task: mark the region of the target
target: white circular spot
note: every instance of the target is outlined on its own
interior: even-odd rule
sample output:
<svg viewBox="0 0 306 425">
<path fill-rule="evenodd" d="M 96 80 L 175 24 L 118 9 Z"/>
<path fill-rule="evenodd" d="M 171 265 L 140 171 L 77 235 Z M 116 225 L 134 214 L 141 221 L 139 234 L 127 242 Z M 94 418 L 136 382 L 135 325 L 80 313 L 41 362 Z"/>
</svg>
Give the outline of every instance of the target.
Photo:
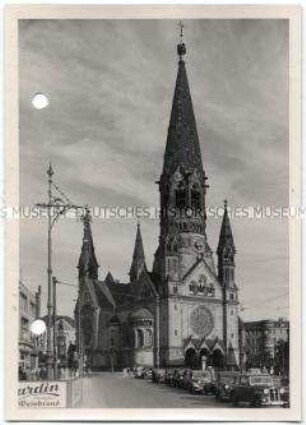
<svg viewBox="0 0 306 425">
<path fill-rule="evenodd" d="M 34 95 L 32 99 L 32 104 L 34 107 L 34 108 L 39 110 L 42 109 L 46 108 L 49 104 L 49 100 L 47 96 L 46 95 L 41 93 L 38 93 Z"/>
<path fill-rule="evenodd" d="M 36 334 L 34 335 L 39 335 L 43 334 L 46 330 L 46 325 L 44 321 L 40 319 L 36 319 L 31 323 L 30 328 L 31 333 Z"/>
</svg>

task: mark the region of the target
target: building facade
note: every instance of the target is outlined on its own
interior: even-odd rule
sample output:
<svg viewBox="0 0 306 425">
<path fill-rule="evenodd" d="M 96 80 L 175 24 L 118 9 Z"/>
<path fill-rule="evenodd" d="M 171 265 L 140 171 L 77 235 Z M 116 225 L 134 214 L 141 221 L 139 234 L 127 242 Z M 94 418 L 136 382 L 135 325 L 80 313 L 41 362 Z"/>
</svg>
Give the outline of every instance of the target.
<svg viewBox="0 0 306 425">
<path fill-rule="evenodd" d="M 31 369 L 36 367 L 38 355 L 37 338 L 32 335 L 30 331 L 30 324 L 36 319 L 40 317 L 41 301 L 41 288 L 39 285 L 37 293 L 33 293 L 21 280 L 19 283 L 19 365 L 26 369 Z"/>
<path fill-rule="evenodd" d="M 62 367 L 67 365 L 68 356 L 67 356 L 69 345 L 75 343 L 76 337 L 75 321 L 71 317 L 64 315 L 56 315 L 56 341 L 55 343 L 57 359 L 59 359 Z M 47 332 L 44 332 L 41 338 L 42 342 L 41 348 L 41 352 L 45 358 L 47 351 Z M 48 320 L 48 316 L 45 316 L 41 319 L 44 320 L 47 326 Z M 51 335 L 54 336 L 53 326 L 53 322 L 52 320 L 51 329 Z M 52 344 L 53 348 L 54 346 L 53 342 Z"/>
<path fill-rule="evenodd" d="M 226 201 L 224 203 L 224 212 L 217 249 L 217 265 L 207 237 L 206 201 L 207 177 L 202 162 L 199 139 L 185 64 L 186 47 L 182 40 L 177 46 L 178 68 L 161 176 L 158 182 L 160 195 L 160 235 L 152 271 L 147 268 L 141 231 L 138 223 L 129 283 L 117 282 L 109 271 L 104 281 L 98 279 L 98 264 L 95 254 L 89 214 L 84 217 L 84 234 L 82 250 L 79 262 L 79 295 L 75 310 L 76 323 L 80 324 L 77 336 L 79 347 L 86 352 L 92 367 L 101 368 L 147 365 L 166 366 L 184 365 L 197 368 L 212 365 L 217 368 L 238 368 L 240 361 L 238 327 L 238 289 L 235 279 L 235 248 Z"/>
<path fill-rule="evenodd" d="M 251 322 L 244 322 L 242 326 L 243 340 L 243 346 L 241 349 L 245 354 L 245 361 L 246 367 L 254 367 L 271 366 L 281 371 L 288 372 L 289 370 L 289 321 L 282 318 L 275 320 L 263 320 Z"/>
</svg>

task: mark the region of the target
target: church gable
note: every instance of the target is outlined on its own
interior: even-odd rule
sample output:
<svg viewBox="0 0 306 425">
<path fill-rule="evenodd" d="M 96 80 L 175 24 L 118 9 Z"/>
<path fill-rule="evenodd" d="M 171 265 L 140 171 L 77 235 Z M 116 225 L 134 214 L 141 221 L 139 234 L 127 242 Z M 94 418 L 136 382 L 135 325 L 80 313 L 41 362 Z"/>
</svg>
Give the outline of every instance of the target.
<svg viewBox="0 0 306 425">
<path fill-rule="evenodd" d="M 139 284 L 137 292 L 137 297 L 141 299 L 146 299 L 151 298 L 151 299 L 155 297 L 157 293 L 156 289 L 148 273 L 149 272 L 144 271 L 141 275 L 139 280 Z"/>
<path fill-rule="evenodd" d="M 183 279 L 184 284 L 183 288 L 183 295 L 194 295 L 212 298 L 213 299 L 222 299 L 222 289 L 217 277 L 206 264 L 205 260 L 201 259 L 195 263 L 185 275 Z"/>
<path fill-rule="evenodd" d="M 96 281 L 95 285 L 96 289 L 97 296 L 99 303 L 100 307 L 101 305 L 105 306 L 106 305 L 112 308 L 116 308 L 116 304 L 111 292 L 106 282 L 107 281 Z"/>
</svg>

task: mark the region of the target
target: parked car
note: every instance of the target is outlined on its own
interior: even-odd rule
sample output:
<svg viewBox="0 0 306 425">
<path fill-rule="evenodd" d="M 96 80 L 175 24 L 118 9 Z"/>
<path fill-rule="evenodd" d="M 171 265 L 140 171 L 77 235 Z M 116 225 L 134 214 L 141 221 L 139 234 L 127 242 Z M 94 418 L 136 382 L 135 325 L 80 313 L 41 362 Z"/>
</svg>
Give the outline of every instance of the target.
<svg viewBox="0 0 306 425">
<path fill-rule="evenodd" d="M 143 369 L 142 378 L 145 379 L 152 379 L 152 369 L 150 368 L 145 368 Z"/>
<path fill-rule="evenodd" d="M 165 383 L 166 377 L 166 370 L 164 369 L 153 369 L 152 372 L 152 382 L 157 383 Z"/>
<path fill-rule="evenodd" d="M 250 369 L 249 368 L 247 372 L 248 374 L 257 375 L 261 375 L 262 373 L 260 369 L 261 368 L 251 368 Z"/>
<path fill-rule="evenodd" d="M 177 369 L 175 370 L 174 371 L 172 381 L 172 386 L 178 388 L 183 388 L 184 378 L 184 370 L 182 369 Z"/>
<path fill-rule="evenodd" d="M 176 369 L 174 369 L 169 372 L 169 380 L 168 384 L 172 387 L 175 387 L 176 377 L 176 373 L 177 373 Z"/>
<path fill-rule="evenodd" d="M 183 380 L 182 387 L 187 390 L 189 389 L 189 383 L 192 376 L 193 371 L 190 369 L 185 369 L 184 372 L 183 376 Z"/>
<path fill-rule="evenodd" d="M 243 402 L 248 404 L 253 407 L 287 407 L 284 398 L 285 389 L 275 385 L 274 381 L 272 376 L 267 374 L 256 375 L 248 374 L 243 374 L 239 376 L 236 383 L 231 392 L 230 401 L 236 404 Z"/>
<path fill-rule="evenodd" d="M 166 377 L 166 370 L 164 369 L 159 369 L 158 374 L 158 382 L 161 383 L 165 383 Z"/>
<path fill-rule="evenodd" d="M 152 382 L 154 383 L 158 383 L 158 369 L 154 368 L 152 371 Z"/>
<path fill-rule="evenodd" d="M 284 390 L 282 397 L 285 403 L 284 407 L 290 407 L 290 397 L 289 384 L 289 380 L 287 377 L 283 377 L 275 376 L 273 378 L 275 386 L 281 389 L 285 389 Z"/>
<path fill-rule="evenodd" d="M 171 386 L 172 384 L 174 372 L 174 370 L 170 369 L 169 369 L 166 371 L 165 382 L 168 386 Z"/>
<path fill-rule="evenodd" d="M 231 392 L 232 390 L 236 384 L 237 380 L 241 373 L 236 371 L 233 371 L 229 372 L 225 371 L 223 372 L 219 372 L 217 376 L 216 383 L 216 390 L 215 394 L 217 399 L 221 401 L 229 401 L 230 399 Z"/>
<path fill-rule="evenodd" d="M 144 377 L 144 367 L 140 366 L 138 366 L 135 371 L 135 378 L 139 379 L 143 379 Z"/>
<path fill-rule="evenodd" d="M 187 390 L 192 393 L 197 394 L 214 394 L 215 392 L 216 387 L 211 375 L 212 374 L 207 371 L 199 371 L 195 370 L 188 376 L 186 376 L 185 383 L 184 385 Z"/>
</svg>

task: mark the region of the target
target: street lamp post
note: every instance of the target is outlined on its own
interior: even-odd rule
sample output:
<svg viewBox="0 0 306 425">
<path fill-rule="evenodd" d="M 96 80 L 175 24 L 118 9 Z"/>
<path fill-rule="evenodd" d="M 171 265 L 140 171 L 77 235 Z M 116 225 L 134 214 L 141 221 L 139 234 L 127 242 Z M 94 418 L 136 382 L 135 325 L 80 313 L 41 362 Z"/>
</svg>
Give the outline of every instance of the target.
<svg viewBox="0 0 306 425">
<path fill-rule="evenodd" d="M 48 206 L 47 210 L 48 218 L 48 265 L 47 269 L 48 279 L 48 287 L 47 310 L 48 317 L 47 326 L 47 377 L 49 381 L 53 378 L 52 373 L 52 338 L 51 333 L 52 307 L 52 289 L 51 285 L 52 273 L 52 240 L 51 236 L 52 226 L 51 205 L 52 201 L 52 177 L 54 173 L 50 162 L 47 172 L 48 178 Z"/>
<path fill-rule="evenodd" d="M 54 338 L 52 348 L 52 318 L 54 297 L 52 298 L 52 244 L 52 230 L 55 223 L 60 216 L 69 210 L 74 209 L 85 209 L 80 206 L 73 205 L 67 196 L 54 184 L 53 179 L 54 172 L 51 163 L 50 163 L 47 170 L 48 182 L 48 202 L 46 203 L 37 204 L 38 207 L 47 209 L 48 225 L 48 258 L 47 273 L 48 277 L 47 282 L 48 289 L 47 296 L 47 353 L 47 379 L 49 380 L 56 379 L 56 359 L 55 352 L 56 348 L 55 345 L 56 335 Z M 54 197 L 52 189 L 53 188 L 59 193 L 61 197 Z"/>
<path fill-rule="evenodd" d="M 53 287 L 53 348 L 54 368 L 54 379 L 57 379 L 58 375 L 57 355 L 58 351 L 57 342 L 57 322 L 56 324 L 57 318 L 57 296 L 56 291 L 57 279 L 54 277 L 52 277 Z"/>
<path fill-rule="evenodd" d="M 156 331 L 155 335 L 156 339 L 155 343 L 156 357 L 156 367 L 159 371 L 160 363 L 160 301 L 159 294 L 156 294 L 156 300 L 155 298 L 156 306 L 155 318 L 156 317 L 155 323 Z"/>
</svg>

